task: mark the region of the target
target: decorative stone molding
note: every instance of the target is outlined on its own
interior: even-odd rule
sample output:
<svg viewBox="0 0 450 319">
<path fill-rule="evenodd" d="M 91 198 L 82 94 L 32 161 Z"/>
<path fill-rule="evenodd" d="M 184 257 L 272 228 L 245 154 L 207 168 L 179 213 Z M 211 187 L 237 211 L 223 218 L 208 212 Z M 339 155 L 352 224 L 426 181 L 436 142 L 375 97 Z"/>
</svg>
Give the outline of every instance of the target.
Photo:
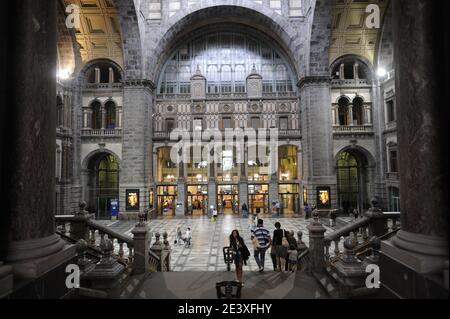
<svg viewBox="0 0 450 319">
<path fill-rule="evenodd" d="M 290 102 L 279 102 L 276 107 L 277 111 L 277 112 L 282 113 L 288 113 L 292 111 L 292 106 Z"/>
<path fill-rule="evenodd" d="M 235 107 L 234 103 L 220 103 L 220 107 L 219 108 L 221 113 L 234 113 Z"/>
<path fill-rule="evenodd" d="M 298 83 L 297 85 L 300 89 L 304 87 L 305 85 L 316 84 L 330 84 L 332 79 L 328 76 L 306 76 L 308 77 L 303 77 Z"/>
<path fill-rule="evenodd" d="M 261 102 L 249 102 L 247 106 L 247 109 L 249 113 L 261 113 L 263 110 L 263 103 Z"/>
<path fill-rule="evenodd" d="M 123 83 L 124 87 L 141 87 L 148 88 L 153 91 L 154 91 L 156 87 L 154 83 L 152 81 L 144 79 L 126 79 L 128 80 L 124 80 Z"/>
<path fill-rule="evenodd" d="M 191 113 L 196 114 L 204 114 L 206 111 L 206 103 L 202 102 L 198 103 L 193 103 L 191 106 Z"/>
</svg>

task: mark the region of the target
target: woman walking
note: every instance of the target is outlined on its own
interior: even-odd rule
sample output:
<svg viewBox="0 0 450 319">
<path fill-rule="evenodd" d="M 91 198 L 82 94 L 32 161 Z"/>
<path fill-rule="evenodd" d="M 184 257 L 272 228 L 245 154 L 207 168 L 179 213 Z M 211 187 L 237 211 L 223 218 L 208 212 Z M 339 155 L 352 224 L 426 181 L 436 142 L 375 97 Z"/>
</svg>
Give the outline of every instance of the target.
<svg viewBox="0 0 450 319">
<path fill-rule="evenodd" d="M 230 236 L 230 246 L 234 253 L 234 261 L 236 268 L 236 276 L 238 282 L 243 283 L 243 265 L 247 265 L 247 262 L 250 256 L 250 252 L 245 244 L 244 240 L 239 234 L 238 230 L 233 230 Z"/>
<path fill-rule="evenodd" d="M 281 229 L 281 225 L 278 221 L 275 225 L 275 229 L 273 237 L 273 245 L 274 247 L 277 264 L 277 272 L 281 272 L 285 269 L 287 252 L 289 245 L 286 238 L 286 234 L 285 230 Z"/>
</svg>

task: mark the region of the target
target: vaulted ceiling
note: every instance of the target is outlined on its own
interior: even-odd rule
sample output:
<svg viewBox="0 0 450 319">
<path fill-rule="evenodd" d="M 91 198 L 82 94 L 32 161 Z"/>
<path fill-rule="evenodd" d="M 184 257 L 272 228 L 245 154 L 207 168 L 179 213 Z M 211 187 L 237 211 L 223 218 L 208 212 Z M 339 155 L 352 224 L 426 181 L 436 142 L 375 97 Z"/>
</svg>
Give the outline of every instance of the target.
<svg viewBox="0 0 450 319">
<path fill-rule="evenodd" d="M 388 0 L 336 0 L 336 4 L 332 20 L 332 31 L 330 45 L 330 64 L 343 55 L 352 54 L 364 57 L 373 65 L 375 56 L 380 29 L 371 29 L 367 28 L 366 21 L 367 16 L 366 9 L 369 4 L 375 4 L 379 6 L 380 10 L 380 20 L 381 24 L 387 4 Z"/>
<path fill-rule="evenodd" d="M 108 58 L 123 66 L 123 56 L 122 43 L 119 18 L 117 10 L 114 5 L 113 0 L 63 0 L 66 6 L 73 4 L 78 5 L 80 9 L 80 28 L 75 30 L 76 40 L 79 46 L 82 60 L 85 63 L 91 60 L 99 58 Z"/>
</svg>

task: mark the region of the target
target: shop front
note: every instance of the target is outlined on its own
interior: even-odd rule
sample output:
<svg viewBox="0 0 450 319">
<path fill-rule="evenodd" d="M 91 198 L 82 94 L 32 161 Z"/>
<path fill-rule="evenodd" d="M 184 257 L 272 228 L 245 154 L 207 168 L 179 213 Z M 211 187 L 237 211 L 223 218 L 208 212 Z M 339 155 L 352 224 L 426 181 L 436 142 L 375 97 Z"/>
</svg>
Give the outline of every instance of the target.
<svg viewBox="0 0 450 319">
<path fill-rule="evenodd" d="M 239 212 L 239 204 L 238 185 L 218 185 L 218 203 L 217 207 L 219 208 L 219 212 L 225 215 L 238 214 Z"/>
<path fill-rule="evenodd" d="M 188 189 L 187 195 L 188 211 L 188 215 L 199 216 L 206 215 L 207 213 L 208 193 L 207 188 L 208 190 L 208 185 L 188 185 L 187 189 Z"/>
<path fill-rule="evenodd" d="M 270 213 L 269 198 L 269 184 L 249 184 L 248 187 L 248 194 L 249 212 L 255 214 L 258 210 L 262 214 L 266 214 Z"/>
<path fill-rule="evenodd" d="M 177 191 L 177 187 L 173 185 L 171 186 L 157 186 L 157 199 L 158 197 L 157 204 L 158 214 L 162 216 L 174 216 L 175 214 Z"/>
</svg>

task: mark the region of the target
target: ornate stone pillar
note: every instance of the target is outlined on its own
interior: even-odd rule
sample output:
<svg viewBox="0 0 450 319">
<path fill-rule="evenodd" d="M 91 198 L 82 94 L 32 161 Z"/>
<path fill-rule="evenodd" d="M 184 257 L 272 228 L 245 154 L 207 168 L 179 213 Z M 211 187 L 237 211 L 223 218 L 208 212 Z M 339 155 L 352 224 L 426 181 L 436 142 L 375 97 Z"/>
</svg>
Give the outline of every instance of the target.
<svg viewBox="0 0 450 319">
<path fill-rule="evenodd" d="M 8 75 L 8 107 L 6 111 L 8 138 L 2 147 L 9 152 L 4 164 L 9 171 L 2 181 L 6 192 L 2 210 L 9 214 L 9 225 L 1 225 L 8 234 L 8 244 L 5 261 L 13 266 L 13 271 L 17 277 L 36 278 L 75 256 L 75 250 L 65 249 L 65 243 L 55 233 L 55 164 L 56 116 L 55 112 L 56 90 L 55 74 L 56 68 L 56 0 L 35 0 L 31 1 L 15 1 L 9 5 L 10 28 L 15 31 L 9 34 L 11 41 L 7 43 L 8 57 L 8 65 L 5 71 Z"/>
<path fill-rule="evenodd" d="M 393 3 L 396 74 L 398 145 L 400 169 L 401 215 L 401 230 L 390 244 L 383 242 L 382 251 L 385 255 L 401 263 L 419 274 L 442 274 L 444 263 L 448 258 L 448 149 L 447 141 L 448 123 L 448 105 L 441 102 L 448 100 L 448 68 L 443 67 L 443 61 L 448 61 L 448 34 L 435 35 L 443 30 L 448 29 L 447 20 L 444 12 L 448 12 L 448 1 L 397 0 Z"/>
</svg>

